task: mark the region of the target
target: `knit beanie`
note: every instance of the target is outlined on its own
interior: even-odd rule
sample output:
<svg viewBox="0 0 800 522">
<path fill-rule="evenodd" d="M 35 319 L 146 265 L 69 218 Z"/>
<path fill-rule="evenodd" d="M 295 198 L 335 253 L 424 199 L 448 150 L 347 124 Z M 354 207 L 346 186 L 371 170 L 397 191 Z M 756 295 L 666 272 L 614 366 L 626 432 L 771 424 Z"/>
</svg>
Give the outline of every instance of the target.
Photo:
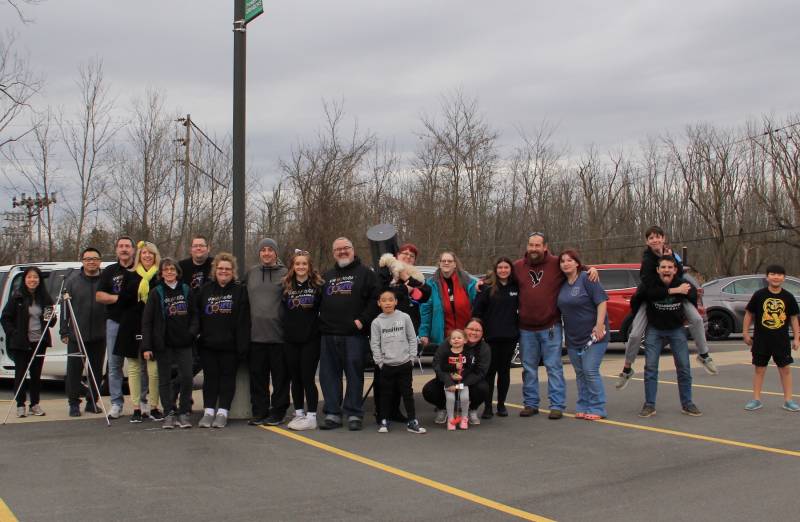
<svg viewBox="0 0 800 522">
<path fill-rule="evenodd" d="M 269 247 L 276 252 L 278 251 L 278 243 L 274 242 L 276 241 L 270 237 L 266 237 L 258 242 L 258 252 L 261 252 L 261 249 L 265 247 Z"/>
</svg>

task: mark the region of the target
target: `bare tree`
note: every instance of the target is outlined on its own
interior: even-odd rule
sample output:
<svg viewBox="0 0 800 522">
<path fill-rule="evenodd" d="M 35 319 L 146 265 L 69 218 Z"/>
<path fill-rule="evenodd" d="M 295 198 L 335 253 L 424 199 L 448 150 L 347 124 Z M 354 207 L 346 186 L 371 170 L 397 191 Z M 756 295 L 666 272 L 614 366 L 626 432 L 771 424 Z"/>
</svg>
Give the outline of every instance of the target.
<svg viewBox="0 0 800 522">
<path fill-rule="evenodd" d="M 37 199 L 41 197 L 46 202 L 35 216 L 37 232 L 37 253 L 33 254 L 37 260 L 45 256 L 48 261 L 53 259 L 54 246 L 53 235 L 53 211 L 50 204 L 56 200 L 56 191 L 54 190 L 55 170 L 51 160 L 54 155 L 54 139 L 51 133 L 54 118 L 50 107 L 32 124 L 34 143 L 22 143 L 19 148 L 22 152 L 12 149 L 6 156 L 28 183 L 32 190 L 36 193 Z M 44 238 L 43 233 L 46 237 L 46 251 L 43 247 Z"/>
<path fill-rule="evenodd" d="M 122 126 L 113 124 L 112 115 L 113 105 L 104 76 L 103 64 L 101 60 L 93 60 L 79 67 L 77 85 L 80 95 L 80 103 L 71 120 L 62 116 L 58 118 L 59 127 L 64 145 L 75 167 L 73 174 L 77 179 L 76 187 L 78 192 L 77 203 L 70 208 L 75 225 L 74 247 L 76 257 L 81 252 L 89 213 L 104 190 L 108 173 L 113 165 L 112 140 Z"/>
<path fill-rule="evenodd" d="M 10 143 L 18 140 L 33 131 L 33 126 L 18 132 L 10 132 L 11 124 L 27 111 L 31 110 L 30 100 L 37 93 L 41 86 L 41 80 L 34 76 L 30 69 L 26 58 L 21 57 L 14 49 L 15 37 L 12 33 L 8 33 L 4 36 L 0 35 L 0 149 Z"/>
<path fill-rule="evenodd" d="M 323 259 L 327 262 L 330 246 L 335 238 L 354 228 L 352 225 L 360 220 L 354 209 L 356 191 L 361 183 L 359 172 L 365 157 L 373 147 L 374 139 L 372 134 L 361 134 L 356 123 L 346 139 L 342 127 L 344 114 L 342 104 L 324 102 L 324 109 L 326 121 L 314 144 L 301 144 L 294 148 L 290 160 L 281 161 L 281 167 L 292 189 L 296 206 L 296 218 L 298 229 L 298 239 L 313 255 L 318 265 Z"/>
<path fill-rule="evenodd" d="M 485 236 L 492 235 L 488 220 L 484 219 L 491 204 L 491 196 L 498 158 L 496 148 L 497 132 L 490 127 L 479 111 L 477 101 L 467 97 L 459 90 L 441 100 L 441 121 L 429 116 L 422 116 L 422 148 L 417 158 L 424 162 L 426 158 L 438 158 L 437 174 L 444 183 L 443 191 L 439 194 L 447 211 L 445 219 L 439 222 L 451 241 L 449 247 L 463 252 L 469 238 L 472 245 L 480 246 Z M 473 256 L 481 257 L 480 249 Z"/>
</svg>

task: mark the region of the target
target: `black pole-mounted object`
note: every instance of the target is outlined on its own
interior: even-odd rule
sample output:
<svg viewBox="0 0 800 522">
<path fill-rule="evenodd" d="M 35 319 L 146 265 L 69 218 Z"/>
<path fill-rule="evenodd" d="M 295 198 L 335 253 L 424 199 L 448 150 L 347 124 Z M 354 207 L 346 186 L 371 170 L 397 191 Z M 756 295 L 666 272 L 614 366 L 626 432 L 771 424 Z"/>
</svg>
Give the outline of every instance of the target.
<svg viewBox="0 0 800 522">
<path fill-rule="evenodd" d="M 378 264 L 381 256 L 386 253 L 391 253 L 396 256 L 399 247 L 397 239 L 397 230 L 392 224 L 378 224 L 368 229 L 367 234 L 367 239 L 369 240 L 373 266 L 376 271 L 379 267 Z"/>
</svg>

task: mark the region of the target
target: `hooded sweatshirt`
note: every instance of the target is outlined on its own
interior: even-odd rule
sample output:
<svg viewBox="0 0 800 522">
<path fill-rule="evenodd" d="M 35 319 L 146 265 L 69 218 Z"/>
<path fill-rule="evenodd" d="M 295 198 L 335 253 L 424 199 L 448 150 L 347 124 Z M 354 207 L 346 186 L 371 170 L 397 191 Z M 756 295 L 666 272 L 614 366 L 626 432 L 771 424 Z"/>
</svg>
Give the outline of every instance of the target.
<svg viewBox="0 0 800 522">
<path fill-rule="evenodd" d="M 250 304 L 251 330 L 251 342 L 258 343 L 282 343 L 284 339 L 282 322 L 281 318 L 282 310 L 283 285 L 282 280 L 288 271 L 279 259 L 275 265 L 269 266 L 261 265 L 253 267 L 246 273 L 244 281 L 246 285 Z"/>
<path fill-rule="evenodd" d="M 538 263 L 532 263 L 528 255 L 514 262 L 513 272 L 519 286 L 519 325 L 520 329 L 532 331 L 548 329 L 560 321 L 560 313 L 557 307 L 557 299 L 562 285 L 566 279 L 559 265 L 558 257 L 545 251 L 544 259 Z"/>
<path fill-rule="evenodd" d="M 371 321 L 377 314 L 377 276 L 373 271 L 361 263 L 357 256 L 350 264 L 344 267 L 336 266 L 325 273 L 323 277 L 326 281 L 323 291 L 320 313 L 320 332 L 324 335 L 335 335 L 348 336 L 369 334 Z M 364 327 L 359 331 L 354 322 L 358 318 Z"/>
<path fill-rule="evenodd" d="M 250 339 L 250 316 L 247 290 L 245 286 L 236 281 L 232 281 L 222 288 L 217 281 L 211 281 L 203 286 L 195 295 L 194 302 L 195 312 L 192 316 L 191 332 L 193 336 L 199 336 L 198 345 L 200 349 L 237 352 L 242 356 L 248 352 Z"/>
</svg>

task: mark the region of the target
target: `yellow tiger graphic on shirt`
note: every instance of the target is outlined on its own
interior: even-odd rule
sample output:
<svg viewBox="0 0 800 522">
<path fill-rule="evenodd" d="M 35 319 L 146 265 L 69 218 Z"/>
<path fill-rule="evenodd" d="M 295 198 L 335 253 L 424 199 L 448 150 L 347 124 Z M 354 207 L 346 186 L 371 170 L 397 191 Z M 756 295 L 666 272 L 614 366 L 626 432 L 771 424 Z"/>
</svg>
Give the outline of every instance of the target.
<svg viewBox="0 0 800 522">
<path fill-rule="evenodd" d="M 782 299 L 776 298 L 768 298 L 764 301 L 763 308 L 763 312 L 761 320 L 762 326 L 769 329 L 778 329 L 784 326 L 787 318 L 785 307 L 785 303 Z"/>
</svg>

